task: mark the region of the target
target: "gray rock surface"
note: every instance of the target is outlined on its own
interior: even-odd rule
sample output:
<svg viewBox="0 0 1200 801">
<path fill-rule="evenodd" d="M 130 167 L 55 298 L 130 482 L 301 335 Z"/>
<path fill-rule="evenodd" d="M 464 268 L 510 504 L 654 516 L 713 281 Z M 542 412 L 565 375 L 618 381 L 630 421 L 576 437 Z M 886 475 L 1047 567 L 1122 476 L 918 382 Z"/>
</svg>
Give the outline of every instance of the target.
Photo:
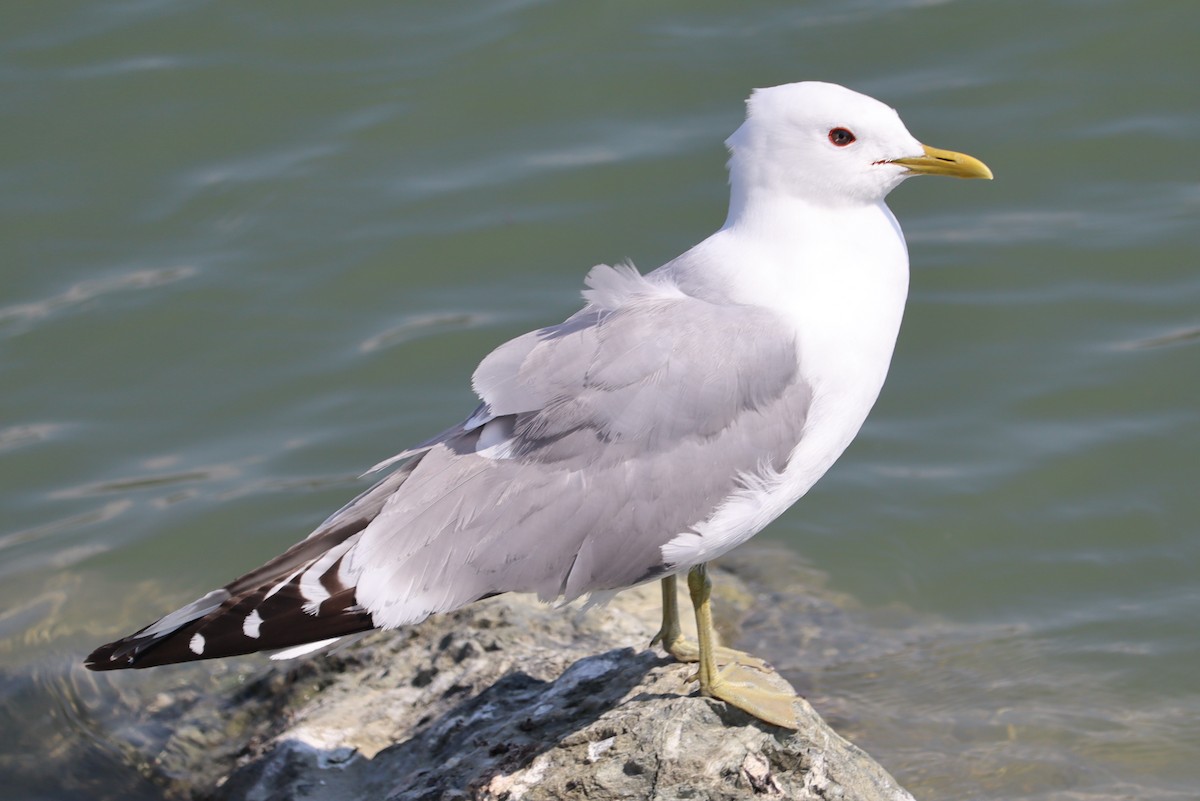
<svg viewBox="0 0 1200 801">
<path fill-rule="evenodd" d="M 806 702 L 799 701 L 805 725 L 794 734 L 762 723 L 719 702 L 696 696 L 690 668 L 644 647 L 658 628 L 660 603 L 657 584 L 622 593 L 608 605 L 586 611 L 555 609 L 523 596 L 499 597 L 405 631 L 375 634 L 340 653 L 296 663 L 237 662 L 226 672 L 217 667 L 202 690 L 182 679 L 175 687 L 156 687 L 152 697 L 122 700 L 132 719 L 107 722 L 107 738 L 170 797 L 263 801 L 278 799 L 508 800 L 601 799 L 912 799 L 878 763 L 830 729 Z M 760 550 L 757 565 L 726 559 L 735 572 L 720 570 L 713 574 L 720 626 L 727 634 L 749 616 L 764 619 L 764 607 L 776 608 L 779 589 L 755 584 L 759 581 L 785 582 L 788 568 L 769 550 L 764 570 Z M 805 625 L 790 608 L 791 622 L 797 632 Z"/>
</svg>

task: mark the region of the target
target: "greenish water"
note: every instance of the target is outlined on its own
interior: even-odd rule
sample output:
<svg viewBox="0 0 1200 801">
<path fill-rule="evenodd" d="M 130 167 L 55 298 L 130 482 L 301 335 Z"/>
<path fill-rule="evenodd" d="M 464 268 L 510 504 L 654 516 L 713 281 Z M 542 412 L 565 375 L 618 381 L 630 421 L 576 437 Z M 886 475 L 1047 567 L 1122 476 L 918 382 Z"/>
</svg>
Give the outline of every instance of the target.
<svg viewBox="0 0 1200 801">
<path fill-rule="evenodd" d="M 814 703 L 922 799 L 1182 799 L 1200 796 L 1200 508 L 1196 486 L 1200 425 L 1200 171 L 1199 4 L 1182 2 L 1010 2 L 478 3 L 154 2 L 7 3 L 0 12 L 0 781 L 18 798 L 92 798 L 106 785 L 153 798 L 85 714 L 79 660 L 92 646 L 226 581 L 290 544 L 361 487 L 359 471 L 470 411 L 469 371 L 494 344 L 574 311 L 583 274 L 592 264 L 629 258 L 650 270 L 719 226 L 726 202 L 722 141 L 738 124 L 749 88 L 808 78 L 840 81 L 895 105 L 921 140 L 981 156 L 997 174 L 994 183 L 913 180 L 891 197 L 913 253 L 912 297 L 888 386 L 862 435 L 815 491 L 761 536 L 793 544 L 856 605 L 870 641 L 832 656 L 775 650 L 770 658 L 804 679 Z M 75 770 L 38 768 L 73 743 L 85 745 Z M 94 679 L 89 704 L 143 675 Z"/>
</svg>

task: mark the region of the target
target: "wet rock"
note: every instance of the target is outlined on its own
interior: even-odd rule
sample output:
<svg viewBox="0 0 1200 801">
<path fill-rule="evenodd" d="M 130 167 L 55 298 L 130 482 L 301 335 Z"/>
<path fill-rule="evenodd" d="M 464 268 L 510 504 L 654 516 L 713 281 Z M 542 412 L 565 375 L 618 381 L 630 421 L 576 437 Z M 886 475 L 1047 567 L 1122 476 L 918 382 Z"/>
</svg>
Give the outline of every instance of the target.
<svg viewBox="0 0 1200 801">
<path fill-rule="evenodd" d="M 436 799 L 482 799 L 488 801 L 598 799 L 912 799 L 875 761 L 830 729 L 804 701 L 801 731 L 778 730 L 722 703 L 696 696 L 690 668 L 644 648 L 659 624 L 660 602 L 656 585 L 624 592 L 607 606 L 585 612 L 552 608 L 520 595 L 497 598 L 405 631 L 376 634 L 338 655 L 295 663 L 237 662 L 237 669 L 200 691 L 149 685 L 135 718 L 108 733 L 169 796 L 235 800 L 311 799 L 421 801 Z M 721 630 L 737 635 L 740 620 L 762 620 L 761 602 L 797 577 L 780 578 L 779 554 L 770 551 L 771 571 L 752 569 L 755 551 L 731 561 L 734 571 L 714 574 Z M 798 606 L 830 610 L 826 602 L 802 601 Z M 795 631 L 811 625 L 788 615 Z M 777 587 L 756 585 L 768 573 Z"/>
</svg>

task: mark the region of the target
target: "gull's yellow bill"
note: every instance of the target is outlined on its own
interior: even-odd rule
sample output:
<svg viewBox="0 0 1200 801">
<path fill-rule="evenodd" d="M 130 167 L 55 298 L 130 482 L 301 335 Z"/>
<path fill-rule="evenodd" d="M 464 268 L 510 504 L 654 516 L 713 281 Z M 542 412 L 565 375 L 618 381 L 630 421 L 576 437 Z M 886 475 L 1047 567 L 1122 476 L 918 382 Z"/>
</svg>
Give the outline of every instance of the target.
<svg viewBox="0 0 1200 801">
<path fill-rule="evenodd" d="M 993 175 L 990 169 L 980 160 L 965 154 L 922 145 L 925 152 L 923 156 L 896 159 L 891 162 L 907 167 L 912 174 L 942 175 L 963 178 L 992 179 Z"/>
</svg>

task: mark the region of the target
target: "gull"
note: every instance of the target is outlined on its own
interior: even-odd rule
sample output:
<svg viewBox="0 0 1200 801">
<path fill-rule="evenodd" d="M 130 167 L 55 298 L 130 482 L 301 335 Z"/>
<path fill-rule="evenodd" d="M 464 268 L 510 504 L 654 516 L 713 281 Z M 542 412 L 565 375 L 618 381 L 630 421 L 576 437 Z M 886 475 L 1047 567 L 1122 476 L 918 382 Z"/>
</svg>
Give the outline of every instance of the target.
<svg viewBox="0 0 1200 801">
<path fill-rule="evenodd" d="M 630 265 L 596 266 L 586 275 L 583 308 L 564 321 L 512 339 L 485 356 L 471 379 L 480 404 L 465 420 L 375 466 L 384 476 L 279 557 L 132 634 L 95 650 L 85 662 L 93 670 L 139 668 L 268 650 L 283 659 L 321 650 L 350 635 L 405 626 L 505 592 L 533 592 L 546 601 L 595 597 L 661 579 L 664 621 L 654 641 L 680 661 L 696 662 L 699 691 L 776 726 L 796 728 L 795 697 L 768 680 L 764 661 L 715 645 L 707 564 L 755 535 L 805 494 L 851 443 L 876 400 L 890 365 L 908 290 L 908 254 L 901 228 L 884 201 L 890 191 L 914 174 L 991 179 L 990 169 L 969 155 L 924 146 L 909 133 L 895 110 L 876 100 L 832 83 L 802 82 L 755 90 L 747 101 L 746 120 L 729 138 L 730 211 L 718 232 L 644 276 Z M 676 577 L 685 573 L 699 633 L 694 643 L 682 637 L 676 598 Z"/>
</svg>

